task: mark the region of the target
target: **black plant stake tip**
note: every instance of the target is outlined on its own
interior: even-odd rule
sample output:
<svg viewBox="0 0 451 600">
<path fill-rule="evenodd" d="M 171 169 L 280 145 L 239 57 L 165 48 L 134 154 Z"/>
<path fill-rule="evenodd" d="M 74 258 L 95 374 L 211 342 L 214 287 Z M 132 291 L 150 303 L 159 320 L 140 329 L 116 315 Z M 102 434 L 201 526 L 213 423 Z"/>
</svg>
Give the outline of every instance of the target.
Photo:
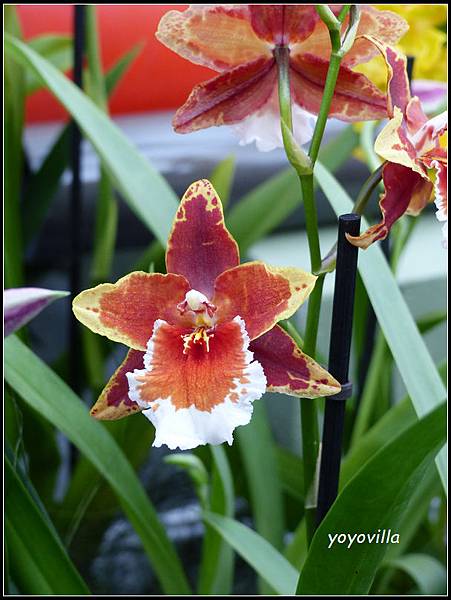
<svg viewBox="0 0 451 600">
<path fill-rule="evenodd" d="M 71 136 L 71 166 L 72 176 L 70 209 L 69 213 L 68 234 L 71 241 L 70 260 L 70 286 L 72 299 L 80 292 L 80 268 L 82 209 L 80 170 L 81 156 L 80 150 L 81 144 L 81 133 L 79 127 L 73 121 Z M 74 5 L 74 34 L 73 75 L 74 83 L 82 89 L 82 78 L 85 36 L 85 5 Z M 73 389 L 79 393 L 81 384 L 80 375 L 81 370 L 80 353 L 80 333 L 78 324 L 73 316 L 70 306 L 70 336 L 70 378 Z"/>
<path fill-rule="evenodd" d="M 354 299 L 357 266 L 358 248 L 349 243 L 346 238 L 346 232 L 356 237 L 360 232 L 360 215 L 354 214 L 346 214 L 339 217 L 336 271 L 330 343 L 328 371 L 343 385 L 340 394 L 326 398 L 320 469 L 317 516 L 317 524 L 319 525 L 337 496 L 340 470 L 345 409 L 345 402 L 352 392 L 352 387 L 348 380 L 348 371 L 351 345 Z"/>
</svg>

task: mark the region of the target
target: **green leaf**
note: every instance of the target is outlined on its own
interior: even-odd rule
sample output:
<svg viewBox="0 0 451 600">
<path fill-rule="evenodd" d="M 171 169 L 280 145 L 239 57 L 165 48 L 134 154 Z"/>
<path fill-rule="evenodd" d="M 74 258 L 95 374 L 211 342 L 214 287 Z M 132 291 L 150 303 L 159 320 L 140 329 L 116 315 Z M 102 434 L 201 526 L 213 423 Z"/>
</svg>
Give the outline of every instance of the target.
<svg viewBox="0 0 451 600">
<path fill-rule="evenodd" d="M 199 570 L 198 595 L 208 595 L 217 596 L 230 595 L 232 591 L 234 568 L 234 554 L 232 549 L 215 530 L 210 527 L 207 522 L 202 551 L 202 556 Z M 235 506 L 233 479 L 226 453 L 223 446 L 210 446 L 213 459 L 213 464 L 211 486 L 209 501 L 210 510 L 226 517 L 233 517 Z"/>
<path fill-rule="evenodd" d="M 359 253 L 358 268 L 380 325 L 418 416 L 421 417 L 440 404 L 446 397 L 446 391 L 435 366 L 389 266 L 381 250 L 376 244 Z M 324 166 L 317 162 L 315 169 L 315 177 L 337 215 L 351 212 L 353 203 L 343 188 Z M 444 453 L 440 453 L 437 462 L 442 480 L 446 489 L 446 465 Z M 369 224 L 362 218 L 362 228 L 366 229 Z"/>
<path fill-rule="evenodd" d="M 267 583 L 269 587 L 275 590 L 278 595 L 291 595 L 295 593 L 298 571 L 267 541 L 248 527 L 232 519 L 211 513 L 204 513 L 204 518 L 236 551 Z"/>
<path fill-rule="evenodd" d="M 309 595 L 322 594 L 345 595 L 367 595 L 389 545 L 376 542 L 354 543 L 349 549 L 347 544 L 334 543 L 329 549 L 331 542 L 330 536 L 337 534 L 371 534 L 390 529 L 393 534 L 397 533 L 405 509 L 414 491 L 432 465 L 434 458 L 446 440 L 446 405 L 442 404 L 422 419 L 407 429 L 373 456 L 341 492 L 315 534 L 298 584 L 297 593 Z"/>
<path fill-rule="evenodd" d="M 24 122 L 25 96 L 25 78 L 24 69 L 20 66 L 9 56 L 5 55 L 4 62 L 4 123 L 5 127 L 4 140 L 5 159 L 4 166 L 4 217 L 5 221 L 4 236 L 4 243 L 5 287 L 20 287 L 24 282 L 23 263 L 23 236 L 20 199 L 22 190 L 23 162 L 22 134 Z M 20 25 L 17 14 L 17 8 L 13 5 L 5 6 L 5 35 L 13 34 L 21 37 Z"/>
<path fill-rule="evenodd" d="M 90 593 L 84 582 L 68 556 L 54 529 L 49 523 L 48 515 L 42 515 L 42 509 L 38 507 L 9 460 L 5 457 L 5 477 L 6 533 L 10 562 L 9 566 L 11 576 L 23 594 L 44 595 L 86 595 Z"/>
<path fill-rule="evenodd" d="M 30 178 L 27 184 L 23 207 L 24 223 L 24 234 L 25 244 L 29 243 L 39 230 L 42 225 L 57 191 L 60 180 L 69 163 L 71 131 L 70 125 L 65 125 L 39 168 Z M 137 45 L 117 61 L 105 75 L 105 85 L 109 96 L 113 93 L 117 85 L 143 46 Z"/>
<path fill-rule="evenodd" d="M 386 568 L 397 569 L 401 570 L 408 574 L 417 586 L 419 594 L 427 596 L 445 595 L 447 586 L 447 575 L 445 567 L 434 557 L 424 554 L 408 554 L 391 561 L 384 565 Z"/>
<path fill-rule="evenodd" d="M 140 537 L 165 593 L 170 594 L 189 594 L 189 588 L 179 560 L 154 509 L 138 479 L 120 448 L 100 423 L 90 417 L 84 405 L 66 384 L 23 344 L 13 336 L 5 340 L 5 366 L 6 380 L 25 402 L 47 419 L 58 429 L 67 436 L 92 463 L 108 482 L 117 494 L 123 509 Z"/>
<path fill-rule="evenodd" d="M 230 155 L 218 163 L 210 175 L 209 179 L 218 194 L 223 206 L 224 212 L 227 207 L 230 199 L 231 190 L 233 183 L 235 173 L 236 159 L 234 155 Z"/>
<path fill-rule="evenodd" d="M 250 246 L 273 230 L 289 216 L 297 206 L 302 203 L 302 198 L 299 188 L 299 182 L 296 172 L 290 167 L 269 179 L 249 192 L 231 210 L 226 220 L 229 229 L 239 245 L 242 253 L 246 252 Z M 337 170 L 346 160 L 358 143 L 358 137 L 350 125 L 320 151 L 320 157 L 332 172 Z"/>
<path fill-rule="evenodd" d="M 249 426 L 237 428 L 237 435 L 241 457 L 244 467 L 249 488 L 254 522 L 257 532 L 277 549 L 282 549 L 285 529 L 282 491 L 278 474 L 276 452 L 276 448 L 268 422 L 264 402 L 255 402 L 253 416 Z M 265 585 L 260 588 L 263 594 L 271 592 Z"/>
<path fill-rule="evenodd" d="M 177 453 L 166 456 L 164 460 L 166 463 L 178 466 L 187 471 L 195 486 L 197 495 L 202 506 L 206 505 L 208 493 L 207 489 L 208 485 L 208 473 L 203 463 L 196 455 L 189 453 Z"/>
<path fill-rule="evenodd" d="M 57 68 L 60 72 L 66 72 L 72 67 L 73 57 L 73 41 L 71 36 L 48 34 L 35 37 L 27 41 L 27 45 Z M 26 94 L 28 95 L 43 87 L 40 79 L 29 70 L 26 74 Z"/>
<path fill-rule="evenodd" d="M 135 59 L 143 49 L 145 45 L 145 42 L 140 42 L 131 48 L 128 52 L 121 56 L 105 74 L 105 85 L 107 93 L 110 98 L 117 86 L 124 76 Z"/>
<path fill-rule="evenodd" d="M 116 187 L 122 194 L 133 210 L 163 244 L 166 242 L 178 204 L 176 196 L 162 176 L 155 171 L 124 135 L 101 110 L 92 103 L 76 86 L 49 63 L 20 41 L 9 35 L 4 37 L 6 55 L 17 60 L 19 64 L 32 70 L 65 107 L 70 113 L 91 143 L 107 167 Z"/>
<path fill-rule="evenodd" d="M 118 204 L 114 193 L 114 189 L 109 177 L 106 166 L 101 162 L 96 211 L 94 244 L 91 268 L 91 285 L 94 286 L 109 280 L 117 235 L 118 213 Z M 95 6 L 90 4 L 86 9 L 86 52 L 88 60 L 88 65 L 84 76 L 89 80 L 88 95 L 93 101 L 104 113 L 108 115 L 108 105 L 105 79 L 103 74 Z"/>
<path fill-rule="evenodd" d="M 300 457 L 283 448 L 278 446 L 276 450 L 277 458 L 278 472 L 282 488 L 288 494 L 300 502 L 304 501 L 303 463 Z"/>
<path fill-rule="evenodd" d="M 416 422 L 417 418 L 411 402 L 410 398 L 406 397 L 405 399 L 394 406 L 370 429 L 363 435 L 347 455 L 343 461 L 340 476 L 340 489 L 344 486 L 357 472 L 379 450 L 407 428 Z"/>
</svg>

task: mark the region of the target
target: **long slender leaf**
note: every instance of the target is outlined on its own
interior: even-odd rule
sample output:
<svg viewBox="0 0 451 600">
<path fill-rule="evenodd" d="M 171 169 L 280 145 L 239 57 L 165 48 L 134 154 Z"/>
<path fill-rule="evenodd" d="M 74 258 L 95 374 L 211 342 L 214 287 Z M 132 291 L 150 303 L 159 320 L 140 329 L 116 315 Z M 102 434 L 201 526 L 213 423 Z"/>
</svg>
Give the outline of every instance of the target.
<svg viewBox="0 0 451 600">
<path fill-rule="evenodd" d="M 234 155 L 230 155 L 217 164 L 210 175 L 209 179 L 220 197 L 224 210 L 226 210 L 230 199 L 231 189 L 232 188 L 235 171 L 236 159 Z"/>
<path fill-rule="evenodd" d="M 5 56 L 4 69 L 4 89 L 5 93 L 4 116 L 5 131 L 4 138 L 5 159 L 4 168 L 5 179 L 4 188 L 4 216 L 5 220 L 4 237 L 5 283 L 7 287 L 20 287 L 24 282 L 23 253 L 23 238 L 20 202 L 21 198 L 23 169 L 22 133 L 24 121 L 25 93 L 25 78 L 24 69 L 16 64 L 10 56 Z M 5 6 L 5 27 L 6 35 L 13 33 L 17 36 L 21 36 L 20 24 L 17 15 L 17 7 L 13 5 Z"/>
<path fill-rule="evenodd" d="M 409 428 L 379 451 L 357 474 L 342 491 L 316 532 L 298 584 L 297 593 L 310 595 L 319 594 L 350 595 L 367 594 L 389 545 L 367 541 L 359 543 L 355 542 L 348 549 L 349 543 L 332 543 L 331 536 L 343 534 L 376 534 L 385 530 L 400 534 L 398 529 L 404 511 L 416 487 L 433 464 L 433 459 L 446 440 L 446 405 L 442 404 Z"/>
<path fill-rule="evenodd" d="M 275 590 L 277 594 L 286 595 L 291 595 L 295 593 L 298 571 L 266 540 L 246 526 L 232 519 L 212 513 L 205 513 L 204 518 L 236 551 L 242 558 L 252 566 L 255 570 L 267 583 L 269 587 Z"/>
<path fill-rule="evenodd" d="M 55 66 L 60 71 L 65 72 L 71 68 L 73 60 L 73 41 L 71 36 L 50 34 L 37 36 L 28 40 L 27 43 L 32 49 Z M 27 72 L 26 77 L 26 94 L 29 95 L 42 87 L 42 83 L 32 72 Z"/>
<path fill-rule="evenodd" d="M 153 507 L 126 458 L 116 443 L 100 423 L 90 417 L 83 404 L 64 382 L 60 379 L 21 342 L 13 336 L 5 340 L 5 363 L 6 379 L 11 386 L 29 405 L 52 423 L 69 438 L 100 472 L 116 492 L 124 510 L 141 539 L 157 575 L 165 592 L 169 594 L 178 594 L 189 593 L 189 588 L 178 558 Z"/>
<path fill-rule="evenodd" d="M 447 582 L 447 575 L 445 567 L 434 557 L 424 554 L 408 554 L 393 560 L 385 565 L 388 568 L 401 570 L 408 574 L 415 583 L 421 595 L 429 596 L 442 595 L 446 594 Z"/>
<path fill-rule="evenodd" d="M 162 243 L 166 242 L 178 204 L 176 196 L 162 176 L 156 171 L 151 166 L 107 116 L 102 113 L 74 84 L 44 59 L 13 36 L 5 35 L 5 55 L 17 60 L 19 64 L 32 70 L 67 109 L 103 160 L 117 188 L 122 194 L 138 217 L 142 220 Z"/>
<path fill-rule="evenodd" d="M 109 280 L 113 258 L 117 232 L 118 216 L 118 205 L 106 167 L 101 160 L 100 173 L 100 180 L 98 186 L 98 194 L 96 206 L 96 215 L 94 244 L 91 271 L 91 284 L 95 285 Z M 97 8 L 93 5 L 88 5 L 86 9 L 86 48 L 88 64 L 85 76 L 89 81 L 88 94 L 98 108 L 108 115 L 108 106 L 105 80 L 102 70 L 96 13 Z"/>
<path fill-rule="evenodd" d="M 89 595 L 89 590 L 68 556 L 54 529 L 49 526 L 48 519 L 42 515 L 41 509 L 37 506 L 7 457 L 5 461 L 6 509 L 6 532 L 10 556 L 10 573 L 23 594 L 50 595 Z"/>
<path fill-rule="evenodd" d="M 284 221 L 302 201 L 298 178 L 294 170 L 290 167 L 256 187 L 243 197 L 231 210 L 226 219 L 227 225 L 240 247 L 241 252 L 245 253 L 249 247 Z M 344 163 L 358 143 L 358 137 L 350 126 L 325 146 L 320 153 L 320 157 L 331 171 L 335 171 Z M 256 215 L 260 217 L 256 220 Z"/>
<path fill-rule="evenodd" d="M 27 245 L 40 229 L 53 200 L 61 178 L 69 162 L 70 134 L 70 126 L 66 124 L 58 136 L 38 170 L 31 176 L 28 182 L 23 206 L 24 224 L 24 240 Z M 136 45 L 115 63 L 105 75 L 105 83 L 108 95 L 110 97 L 123 76 L 142 47 L 142 45 Z"/>
<path fill-rule="evenodd" d="M 383 254 L 378 246 L 374 245 L 359 255 L 359 270 L 378 320 L 418 416 L 422 417 L 439 404 L 446 398 L 446 391 L 435 366 L 389 266 Z M 324 166 L 317 162 L 315 169 L 315 177 L 337 215 L 351 212 L 353 203 L 343 188 Z M 442 451 L 437 460 L 440 475 L 446 489 L 446 455 Z M 362 226 L 365 230 L 369 225 L 362 218 Z"/>
<path fill-rule="evenodd" d="M 249 487 L 254 521 L 257 532 L 277 549 L 281 549 L 283 545 L 283 537 L 285 529 L 282 492 L 277 467 L 276 448 L 269 425 L 263 401 L 254 403 L 254 413 L 250 425 L 237 429 L 237 434 L 241 456 Z M 261 593 L 272 593 L 263 583 L 261 587 Z"/>
<path fill-rule="evenodd" d="M 198 590 L 199 595 L 211 595 L 216 596 L 229 595 L 232 589 L 234 569 L 234 554 L 232 548 L 222 539 L 220 535 L 207 524 L 203 543 L 201 565 L 200 563 Z M 210 446 L 213 459 L 213 465 L 210 496 L 209 500 L 210 510 L 215 513 L 228 517 L 233 517 L 235 508 L 233 478 L 225 451 L 222 446 Z"/>
</svg>

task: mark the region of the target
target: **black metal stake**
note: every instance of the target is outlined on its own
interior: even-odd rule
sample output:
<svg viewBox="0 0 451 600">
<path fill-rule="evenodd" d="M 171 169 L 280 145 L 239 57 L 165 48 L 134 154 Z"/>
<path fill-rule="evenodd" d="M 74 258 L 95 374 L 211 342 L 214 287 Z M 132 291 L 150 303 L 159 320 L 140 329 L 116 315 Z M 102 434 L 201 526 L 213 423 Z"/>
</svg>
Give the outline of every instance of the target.
<svg viewBox="0 0 451 600">
<path fill-rule="evenodd" d="M 82 196 L 80 172 L 81 160 L 81 132 L 77 124 L 73 121 L 71 135 L 71 169 L 72 173 L 71 194 L 68 229 L 68 235 L 71 241 L 70 254 L 70 286 L 72 300 L 80 291 L 80 269 L 82 210 Z M 82 90 L 82 79 L 85 38 L 85 5 L 74 5 L 74 22 L 73 79 L 75 84 Z M 70 381 L 73 388 L 76 392 L 80 392 L 81 380 L 80 339 L 80 330 L 70 308 L 69 352 L 70 362 Z"/>
<path fill-rule="evenodd" d="M 360 215 L 354 214 L 346 214 L 339 217 L 336 271 L 329 355 L 329 372 L 343 385 L 340 393 L 326 399 L 322 444 L 318 497 L 317 524 L 319 525 L 337 496 L 341 458 L 345 408 L 345 402 L 352 392 L 352 387 L 348 380 L 348 373 L 351 343 L 353 314 L 358 248 L 350 244 L 347 240 L 345 234 L 360 235 Z"/>
</svg>

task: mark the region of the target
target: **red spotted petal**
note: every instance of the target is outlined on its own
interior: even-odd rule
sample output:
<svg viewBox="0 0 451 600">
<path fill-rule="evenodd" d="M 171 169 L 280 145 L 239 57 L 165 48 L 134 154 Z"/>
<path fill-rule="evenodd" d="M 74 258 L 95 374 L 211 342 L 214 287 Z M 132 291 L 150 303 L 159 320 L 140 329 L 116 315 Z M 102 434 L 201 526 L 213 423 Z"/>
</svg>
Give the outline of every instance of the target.
<svg viewBox="0 0 451 600">
<path fill-rule="evenodd" d="M 247 350 L 249 341 L 242 320 L 238 319 L 231 322 L 216 326 L 213 332 L 205 333 L 207 341 L 202 339 L 197 343 L 186 344 L 186 336 L 192 334 L 192 330 L 173 327 L 162 321 L 157 321 L 144 360 L 144 369 L 129 373 L 130 395 L 139 405 L 146 409 L 143 413 L 155 424 L 156 432 L 154 445 L 166 444 L 171 448 L 189 449 L 206 443 L 218 444 L 226 441 L 231 444 L 234 427 L 250 422 L 252 411 L 251 402 L 261 396 L 266 388 L 266 381 L 261 365 L 254 361 L 251 353 Z"/>
<path fill-rule="evenodd" d="M 382 55 L 385 61 L 387 68 L 387 108 L 388 114 L 391 118 L 394 113 L 394 108 L 397 107 L 404 113 L 411 98 L 409 81 L 408 80 L 405 55 L 388 45 L 378 38 L 366 34 L 363 38 L 371 43 Z"/>
<path fill-rule="evenodd" d="M 390 162 L 399 164 L 411 169 L 427 179 L 427 174 L 415 143 L 414 137 L 409 134 L 406 119 L 400 109 L 396 106 L 392 117 L 377 137 L 374 148 L 376 153 L 386 160 Z"/>
<path fill-rule="evenodd" d="M 81 292 L 73 301 L 73 311 L 78 320 L 93 331 L 137 350 L 145 350 L 147 342 L 151 336 L 155 320 L 163 318 L 172 324 L 184 324 L 176 305 L 183 301 L 190 288 L 188 281 L 183 276 L 171 274 L 165 275 L 140 272 L 134 272 L 122 278 L 115 284 L 102 284 L 94 288 Z"/>
<path fill-rule="evenodd" d="M 280 320 L 285 319 L 293 314 L 310 294 L 316 282 L 316 277 L 299 269 L 293 268 L 279 268 L 271 267 L 254 260 L 224 272 L 215 281 L 215 294 L 212 301 L 217 307 L 216 319 L 220 322 L 231 321 L 235 316 L 239 316 L 244 320 L 246 328 L 251 340 L 261 335 L 273 327 Z"/>
<path fill-rule="evenodd" d="M 381 11 L 367 5 L 361 5 L 361 15 L 357 33 L 357 37 L 351 49 L 344 57 L 342 64 L 351 67 L 368 61 L 377 54 L 377 50 L 373 44 L 361 36 L 368 35 L 375 37 L 385 44 L 396 44 L 408 28 L 407 22 L 400 16 L 390 11 Z M 312 54 L 329 61 L 331 49 L 329 32 L 323 21 L 318 21 L 314 30 L 308 39 L 292 48 L 292 54 Z M 345 19 L 342 29 L 343 33 L 347 27 L 349 18 Z"/>
<path fill-rule="evenodd" d="M 293 339 L 280 327 L 276 325 L 275 327 L 262 336 L 252 342 L 250 348 L 253 352 L 255 358 L 263 367 L 267 381 L 268 391 L 279 392 L 299 397 L 308 398 L 322 397 L 338 393 L 341 388 L 340 384 L 323 368 L 300 350 Z"/>
<path fill-rule="evenodd" d="M 301 42 L 310 36 L 314 30 L 316 25 L 320 19 L 314 5 L 250 5 L 249 8 L 252 27 L 259 38 L 265 40 L 272 45 L 280 45 Z"/>
<path fill-rule="evenodd" d="M 383 176 L 385 191 L 379 203 L 382 215 L 382 219 L 380 223 L 371 227 L 365 232 L 359 236 L 347 236 L 351 243 L 362 248 L 366 248 L 376 241 L 385 239 L 393 224 L 404 214 L 417 215 L 430 200 L 432 191 L 432 183 L 407 167 L 394 163 L 386 163 L 383 169 Z"/>
<path fill-rule="evenodd" d="M 355 121 L 379 119 L 387 116 L 385 95 L 363 75 L 355 72 L 343 65 L 340 69 L 329 113 L 329 117 L 334 117 L 346 121 Z M 323 96 L 325 82 L 329 65 L 327 61 L 316 56 L 307 54 L 293 56 L 291 60 L 292 89 L 295 101 L 302 107 L 311 113 L 318 114 Z"/>
<path fill-rule="evenodd" d="M 91 415 L 97 419 L 104 420 L 116 420 L 142 410 L 140 406 L 129 398 L 129 385 L 126 373 L 143 367 L 144 363 L 144 352 L 134 350 L 130 350 L 125 359 L 110 379 L 97 401 L 91 410 Z"/>
<path fill-rule="evenodd" d="M 216 277 L 224 271 L 239 264 L 239 253 L 237 245 L 225 226 L 221 202 L 211 183 L 207 180 L 200 180 L 190 186 L 181 201 L 168 242 L 166 262 L 168 272 L 183 275 L 189 282 L 192 288 L 211 298 Z"/>
<path fill-rule="evenodd" d="M 227 125 L 236 123 L 258 110 L 268 101 L 276 85 L 277 74 L 274 60 L 264 58 L 247 63 L 225 72 L 218 76 L 194 87 L 185 104 L 177 110 L 173 120 L 173 127 L 177 133 L 187 133 L 212 126 Z"/>
<path fill-rule="evenodd" d="M 226 70 L 262 58 L 272 58 L 271 50 L 268 45 L 255 34 L 250 22 L 250 13 L 247 5 L 235 6 L 222 5 L 210 6 L 193 5 L 188 9 L 182 12 L 178 11 L 170 11 L 164 15 L 160 22 L 156 36 L 159 41 L 181 56 L 195 63 L 220 71 Z"/>
</svg>

